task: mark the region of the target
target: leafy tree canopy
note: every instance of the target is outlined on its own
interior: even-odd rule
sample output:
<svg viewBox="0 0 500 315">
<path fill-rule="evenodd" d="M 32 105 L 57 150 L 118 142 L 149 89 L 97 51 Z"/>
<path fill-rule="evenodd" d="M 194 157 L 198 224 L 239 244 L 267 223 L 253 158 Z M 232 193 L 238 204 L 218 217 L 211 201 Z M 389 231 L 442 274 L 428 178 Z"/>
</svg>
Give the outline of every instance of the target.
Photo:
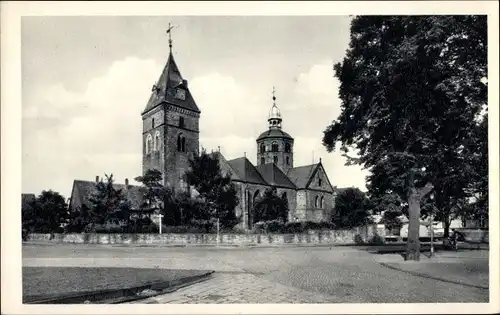
<svg viewBox="0 0 500 315">
<path fill-rule="evenodd" d="M 282 222 L 286 222 L 288 217 L 288 203 L 283 197 L 279 197 L 276 193 L 276 189 L 268 189 L 264 192 L 263 196 L 258 199 L 257 200 L 254 206 L 254 213 L 253 222 L 277 220 Z"/>
<path fill-rule="evenodd" d="M 371 204 L 365 193 L 357 188 L 348 188 L 339 192 L 335 199 L 335 208 L 332 215 L 332 221 L 336 227 L 343 228 L 348 228 L 365 225 L 370 222 L 370 214 Z"/>
<path fill-rule="evenodd" d="M 27 203 L 22 209 L 22 227 L 29 232 L 36 233 L 54 233 L 56 229 L 60 227 L 62 224 L 67 223 L 68 217 L 68 208 L 64 197 L 57 192 L 50 190 L 47 191 L 43 190 L 40 195 L 30 202 Z"/>
<path fill-rule="evenodd" d="M 105 224 L 108 220 L 121 217 L 123 212 L 129 209 L 130 205 L 126 198 L 123 195 L 121 189 L 116 189 L 113 184 L 114 184 L 113 175 L 109 176 L 105 174 L 106 181 L 101 181 L 97 183 L 95 192 L 91 196 L 89 200 L 90 202 L 88 215 L 91 227 L 92 226 Z"/>
<path fill-rule="evenodd" d="M 381 195 L 393 192 L 408 200 L 410 220 L 409 242 L 413 247 L 412 253 L 418 252 L 418 229 L 421 201 L 435 187 L 436 201 L 442 199 L 441 206 L 450 206 L 451 198 L 460 199 L 468 178 L 475 172 L 470 163 L 473 150 L 466 149 L 473 145 L 472 140 L 487 104 L 487 16 L 359 16 L 352 19 L 350 43 L 344 60 L 334 66 L 335 75 L 340 81 L 341 114 L 324 132 L 323 144 L 330 151 L 334 150 L 338 143 L 350 162 L 362 165 L 371 172 L 367 179 L 370 194 Z M 349 156 L 349 151 L 354 151 L 358 156 Z M 410 256 L 418 258 L 418 253 Z"/>
<path fill-rule="evenodd" d="M 240 222 L 235 213 L 235 209 L 239 202 L 237 195 L 236 187 L 231 181 L 231 174 L 223 175 L 220 167 L 218 158 L 207 154 L 204 149 L 199 156 L 195 156 L 189 163 L 190 167 L 185 175 L 187 184 L 191 186 L 199 193 L 199 197 L 204 203 L 203 211 L 207 214 L 201 217 L 206 217 L 214 224 L 218 218 L 222 227 L 227 228 L 231 228 Z"/>
</svg>

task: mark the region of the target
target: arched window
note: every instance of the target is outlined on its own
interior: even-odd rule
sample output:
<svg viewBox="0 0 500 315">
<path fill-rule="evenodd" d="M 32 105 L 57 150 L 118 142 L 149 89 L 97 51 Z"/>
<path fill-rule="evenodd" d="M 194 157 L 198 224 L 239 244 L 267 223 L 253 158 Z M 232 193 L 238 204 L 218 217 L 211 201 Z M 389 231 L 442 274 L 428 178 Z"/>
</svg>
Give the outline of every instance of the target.
<svg viewBox="0 0 500 315">
<path fill-rule="evenodd" d="M 152 128 L 155 128 L 155 121 L 153 117 L 152 120 Z"/>
<path fill-rule="evenodd" d="M 184 117 L 179 117 L 179 126 L 180 128 L 184 128 Z"/>
<path fill-rule="evenodd" d="M 151 134 L 148 134 L 146 138 L 146 154 L 147 154 L 151 153 L 152 147 L 153 142 Z"/>
<path fill-rule="evenodd" d="M 265 164 L 265 158 L 263 157 L 261 157 L 261 161 L 260 159 L 261 164 Z"/>
<path fill-rule="evenodd" d="M 321 186 L 322 184 L 322 180 L 321 176 L 318 176 L 318 186 Z"/>
<path fill-rule="evenodd" d="M 277 142 L 273 142 L 272 145 L 272 152 L 278 152 L 278 144 Z"/>
<path fill-rule="evenodd" d="M 278 162 L 278 156 L 275 155 L 273 158 L 273 161 L 276 165 Z"/>
<path fill-rule="evenodd" d="M 325 197 L 321 196 L 320 201 L 320 208 L 322 208 L 323 210 L 324 206 L 324 198 Z"/>
<path fill-rule="evenodd" d="M 316 196 L 315 199 L 315 208 L 318 208 L 319 206 L 319 196 Z"/>
<path fill-rule="evenodd" d="M 186 152 L 185 141 L 185 137 L 181 134 L 179 134 L 177 141 L 177 150 L 180 152 Z"/>
<path fill-rule="evenodd" d="M 262 143 L 260 145 L 260 151 L 261 153 L 265 153 L 265 145 L 266 144 Z"/>
<path fill-rule="evenodd" d="M 157 130 L 155 134 L 154 145 L 154 149 L 155 151 L 159 151 L 160 149 L 160 132 L 158 131 Z"/>
<path fill-rule="evenodd" d="M 287 155 L 286 160 L 286 164 L 289 165 L 290 165 L 289 157 Z"/>
<path fill-rule="evenodd" d="M 285 151 L 286 153 L 290 153 L 291 151 L 291 147 L 290 143 L 286 142 L 288 143 L 285 143 Z"/>
</svg>

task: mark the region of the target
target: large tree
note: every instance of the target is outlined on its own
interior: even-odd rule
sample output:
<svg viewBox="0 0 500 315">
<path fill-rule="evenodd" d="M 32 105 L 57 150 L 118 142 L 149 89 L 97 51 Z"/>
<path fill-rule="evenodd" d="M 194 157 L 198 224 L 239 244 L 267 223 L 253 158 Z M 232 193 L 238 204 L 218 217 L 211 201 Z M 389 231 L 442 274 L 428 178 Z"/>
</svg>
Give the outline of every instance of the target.
<svg viewBox="0 0 500 315">
<path fill-rule="evenodd" d="M 203 200 L 204 205 L 203 210 L 206 215 L 202 216 L 209 218 L 209 223 L 213 225 L 219 219 L 220 225 L 225 228 L 233 228 L 239 221 L 235 214 L 235 209 L 239 202 L 237 194 L 236 188 L 232 182 L 230 174 L 223 175 L 220 167 L 218 158 L 208 154 L 203 150 L 199 156 L 195 156 L 189 163 L 190 167 L 185 176 L 187 184 L 191 186 L 198 192 L 200 200 Z"/>
<path fill-rule="evenodd" d="M 65 227 L 65 231 L 69 233 L 79 233 L 84 232 L 86 227 L 90 224 L 91 221 L 89 207 L 85 204 L 69 212 L 68 224 Z"/>
<path fill-rule="evenodd" d="M 89 204 L 88 215 L 89 221 L 88 228 L 93 231 L 97 226 L 106 224 L 111 219 L 116 219 L 123 218 L 123 213 L 128 211 L 129 203 L 123 194 L 121 189 L 115 189 L 114 184 L 113 175 L 105 175 L 106 181 L 101 181 L 96 184 L 96 189 L 89 199 Z"/>
<path fill-rule="evenodd" d="M 420 247 L 419 236 L 420 204 L 425 197 L 436 187 L 436 200 L 442 191 L 440 187 L 458 177 L 464 162 L 468 160 L 462 150 L 465 141 L 475 127 L 482 108 L 486 105 L 487 87 L 483 82 L 487 75 L 487 29 L 486 16 L 357 16 L 352 21 L 349 47 L 343 61 L 334 66 L 335 76 L 341 81 L 339 96 L 342 102 L 340 116 L 325 130 L 323 142 L 329 151 L 334 150 L 338 142 L 349 163 L 361 164 L 371 172 L 367 179 L 370 194 L 377 195 L 396 193 L 406 200 L 409 210 L 409 232 L 406 259 L 419 260 Z M 353 150 L 358 156 L 348 155 Z"/>
<path fill-rule="evenodd" d="M 370 202 L 365 193 L 357 188 L 348 188 L 339 192 L 335 199 L 335 207 L 332 216 L 332 223 L 334 223 L 336 227 L 343 228 L 350 228 L 364 225 L 370 222 L 370 213 L 371 207 Z"/>
<path fill-rule="evenodd" d="M 165 219 L 164 222 L 168 225 L 175 225 L 176 207 L 173 195 L 170 189 L 163 186 L 162 181 L 162 173 L 154 168 L 146 171 L 144 175 L 136 177 L 135 180 L 141 183 L 142 201 L 141 208 L 148 210 L 157 212 L 164 215 Z"/>
<path fill-rule="evenodd" d="M 68 217 L 68 208 L 64 197 L 57 192 L 50 190 L 46 191 L 42 191 L 40 195 L 33 200 L 25 204 L 22 209 L 22 228 L 28 232 L 33 233 L 54 233 L 62 224 L 67 223 Z"/>
<path fill-rule="evenodd" d="M 253 219 L 254 223 L 261 221 L 265 222 L 266 221 L 278 220 L 284 223 L 287 221 L 288 215 L 288 210 L 287 201 L 282 198 L 278 196 L 275 189 L 270 188 L 265 191 L 262 197 L 257 200 L 254 207 L 254 215 Z"/>
</svg>

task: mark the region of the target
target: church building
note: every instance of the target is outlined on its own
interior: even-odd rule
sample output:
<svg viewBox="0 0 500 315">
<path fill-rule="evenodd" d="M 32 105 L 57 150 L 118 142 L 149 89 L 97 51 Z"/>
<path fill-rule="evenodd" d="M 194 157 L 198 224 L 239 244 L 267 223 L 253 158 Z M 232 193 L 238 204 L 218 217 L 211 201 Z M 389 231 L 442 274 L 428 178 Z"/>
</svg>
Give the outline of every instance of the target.
<svg viewBox="0 0 500 315">
<path fill-rule="evenodd" d="M 222 171 L 230 174 L 238 192 L 239 204 L 235 210 L 237 216 L 241 216 L 240 228 L 252 229 L 253 207 L 258 197 L 263 195 L 266 189 L 272 188 L 276 190 L 277 194 L 288 201 L 289 221 L 328 221 L 333 208 L 335 191 L 320 160 L 315 164 L 300 166 L 294 166 L 294 138 L 282 128 L 283 119 L 276 102 L 273 90 L 273 101 L 268 118 L 268 128 L 256 137 L 257 154 L 256 159 L 257 165 L 253 165 L 246 156 L 228 160 L 219 150 L 211 154 L 219 160 Z M 142 114 L 142 167 L 143 173 L 150 169 L 156 169 L 162 172 L 164 185 L 176 192 L 189 190 L 183 179 L 184 175 L 189 166 L 189 160 L 200 153 L 200 137 L 199 124 L 201 112 L 189 88 L 188 81 L 183 78 L 172 54 L 172 42 L 169 38 L 170 54 L 157 82 L 153 85 L 150 97 Z M 75 185 L 80 181 L 76 181 L 72 190 L 78 189 Z M 135 191 L 137 187 L 131 187 L 130 191 Z"/>
</svg>

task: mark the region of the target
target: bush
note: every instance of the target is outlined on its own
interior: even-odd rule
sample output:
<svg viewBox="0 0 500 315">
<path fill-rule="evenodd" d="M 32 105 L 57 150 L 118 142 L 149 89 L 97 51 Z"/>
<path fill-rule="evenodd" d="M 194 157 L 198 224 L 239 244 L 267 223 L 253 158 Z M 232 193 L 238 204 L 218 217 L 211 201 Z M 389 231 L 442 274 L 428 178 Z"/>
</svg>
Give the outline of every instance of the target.
<svg viewBox="0 0 500 315">
<path fill-rule="evenodd" d="M 123 233 L 123 229 L 120 227 L 114 227 L 96 226 L 93 232 L 94 233 L 112 234 L 117 233 Z"/>
<path fill-rule="evenodd" d="M 276 220 L 275 220 L 270 220 L 272 221 L 267 221 L 267 232 L 272 233 L 281 233 L 284 229 L 285 224 L 280 221 Z"/>
<path fill-rule="evenodd" d="M 369 243 L 372 245 L 383 245 L 385 242 L 384 238 L 377 234 L 376 234 L 370 239 Z"/>
<path fill-rule="evenodd" d="M 63 234 L 65 231 L 66 230 L 62 227 L 61 226 L 57 227 L 56 229 L 54 229 L 53 233 L 58 234 Z"/>
<path fill-rule="evenodd" d="M 267 226 L 266 222 L 265 222 L 259 221 L 261 222 L 256 222 L 253 226 L 252 232 L 257 233 L 266 233 L 267 227 Z"/>
<path fill-rule="evenodd" d="M 27 241 L 29 237 L 29 232 L 28 230 L 23 228 L 22 231 L 22 239 L 23 241 Z"/>
<path fill-rule="evenodd" d="M 285 224 L 285 225 L 283 229 L 283 233 L 288 234 L 294 234 L 303 233 L 304 229 L 302 224 L 299 222 L 292 222 Z"/>
<path fill-rule="evenodd" d="M 365 243 L 361 235 L 360 234 L 356 234 L 354 237 L 354 240 L 355 244 L 360 245 L 366 244 Z"/>
<path fill-rule="evenodd" d="M 204 229 L 194 226 L 167 226 L 161 231 L 164 233 L 190 233 L 197 234 L 204 233 Z"/>
</svg>

